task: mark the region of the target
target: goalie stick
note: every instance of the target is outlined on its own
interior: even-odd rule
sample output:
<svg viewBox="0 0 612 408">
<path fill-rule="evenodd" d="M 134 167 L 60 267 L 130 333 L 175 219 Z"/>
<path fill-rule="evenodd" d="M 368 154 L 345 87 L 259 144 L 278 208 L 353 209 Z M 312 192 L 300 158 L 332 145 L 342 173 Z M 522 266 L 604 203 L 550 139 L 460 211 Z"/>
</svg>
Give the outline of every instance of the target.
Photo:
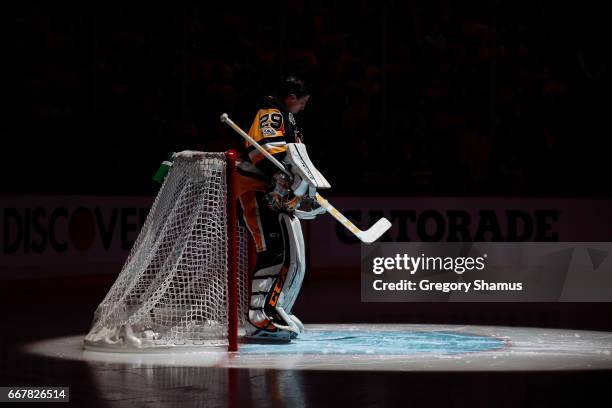
<svg viewBox="0 0 612 408">
<path fill-rule="evenodd" d="M 361 230 L 343 215 L 324 198 L 318 193 L 316 193 L 315 199 L 327 212 L 364 243 L 369 244 L 375 241 L 391 227 L 390 221 L 383 217 L 379 220 L 367 230 Z M 227 113 L 223 113 L 220 118 L 221 122 L 225 123 L 233 129 L 258 150 L 277 167 L 287 175 L 292 178 L 292 174 L 287 170 L 283 164 L 274 157 L 230 119 Z"/>
</svg>

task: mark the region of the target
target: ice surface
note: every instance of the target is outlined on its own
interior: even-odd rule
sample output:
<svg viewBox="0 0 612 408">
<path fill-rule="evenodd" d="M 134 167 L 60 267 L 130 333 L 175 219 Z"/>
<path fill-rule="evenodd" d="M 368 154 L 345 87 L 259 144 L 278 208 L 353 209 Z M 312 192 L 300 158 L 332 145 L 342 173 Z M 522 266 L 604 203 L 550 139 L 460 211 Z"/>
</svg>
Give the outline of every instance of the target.
<svg viewBox="0 0 612 408">
<path fill-rule="evenodd" d="M 393 371 L 503 371 L 612 369 L 612 333 L 605 332 L 513 327 L 403 324 L 385 325 L 359 324 L 355 325 L 306 325 L 307 332 L 299 340 L 289 344 L 241 344 L 239 353 L 228 353 L 222 348 L 208 348 L 184 350 L 173 349 L 155 353 L 118 353 L 83 351 L 83 336 L 51 339 L 27 345 L 25 351 L 61 359 L 87 361 L 95 371 L 109 362 L 131 367 L 218 367 L 259 369 Z"/>
<path fill-rule="evenodd" d="M 408 328 L 406 330 L 380 331 L 362 328 L 351 330 L 312 329 L 301 335 L 295 340 L 288 344 L 243 344 L 240 348 L 241 353 L 252 354 L 346 354 L 361 355 L 365 354 L 376 355 L 401 355 L 419 353 L 437 353 L 448 354 L 474 352 L 494 350 L 503 348 L 506 344 L 503 339 L 487 336 L 441 331 L 415 331 Z"/>
</svg>

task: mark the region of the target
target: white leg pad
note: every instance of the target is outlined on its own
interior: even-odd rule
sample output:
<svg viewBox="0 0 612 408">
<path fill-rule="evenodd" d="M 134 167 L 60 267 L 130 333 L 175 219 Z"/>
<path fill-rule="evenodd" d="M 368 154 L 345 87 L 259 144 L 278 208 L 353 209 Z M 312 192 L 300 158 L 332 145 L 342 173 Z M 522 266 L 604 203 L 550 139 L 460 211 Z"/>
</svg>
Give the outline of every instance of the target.
<svg viewBox="0 0 612 408">
<path fill-rule="evenodd" d="M 283 291 L 279 299 L 278 306 L 282 307 L 289 315 L 293 306 L 301 289 L 305 272 L 305 249 L 303 235 L 300 222 L 297 217 L 292 217 L 283 213 L 279 215 L 280 220 L 286 227 L 290 249 L 290 263 L 289 268 L 284 286 Z"/>
</svg>

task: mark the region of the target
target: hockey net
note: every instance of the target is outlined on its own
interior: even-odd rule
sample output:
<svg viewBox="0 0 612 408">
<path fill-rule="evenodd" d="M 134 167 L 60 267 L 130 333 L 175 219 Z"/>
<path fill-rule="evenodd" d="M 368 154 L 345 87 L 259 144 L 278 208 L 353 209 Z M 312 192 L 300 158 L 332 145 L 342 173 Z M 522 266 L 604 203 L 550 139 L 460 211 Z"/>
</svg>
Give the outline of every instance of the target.
<svg viewBox="0 0 612 408">
<path fill-rule="evenodd" d="M 95 313 L 91 330 L 85 339 L 85 347 L 91 349 L 134 350 L 199 346 L 228 346 L 235 351 L 238 328 L 243 325 L 248 308 L 249 235 L 245 228 L 237 224 L 231 186 L 235 167 L 235 153 L 211 153 L 192 152 L 177 157 L 157 196 L 139 235 L 117 279 Z"/>
</svg>

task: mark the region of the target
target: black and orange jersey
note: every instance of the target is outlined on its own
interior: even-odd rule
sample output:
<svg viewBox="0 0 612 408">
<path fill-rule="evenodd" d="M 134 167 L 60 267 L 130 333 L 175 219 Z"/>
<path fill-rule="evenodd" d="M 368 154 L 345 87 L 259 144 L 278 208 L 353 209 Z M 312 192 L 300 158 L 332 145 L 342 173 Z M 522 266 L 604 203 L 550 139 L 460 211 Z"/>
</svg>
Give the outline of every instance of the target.
<svg viewBox="0 0 612 408">
<path fill-rule="evenodd" d="M 258 105 L 258 110 L 250 128 L 248 134 L 271 154 L 280 161 L 283 162 L 287 148 L 287 143 L 292 143 L 301 142 L 301 136 L 297 128 L 293 114 L 287 110 L 286 106 L 279 100 L 271 96 L 267 96 L 260 101 Z M 245 146 L 244 159 L 250 162 L 268 177 L 270 177 L 278 170 L 273 163 L 268 160 L 262 153 L 245 140 Z"/>
</svg>

